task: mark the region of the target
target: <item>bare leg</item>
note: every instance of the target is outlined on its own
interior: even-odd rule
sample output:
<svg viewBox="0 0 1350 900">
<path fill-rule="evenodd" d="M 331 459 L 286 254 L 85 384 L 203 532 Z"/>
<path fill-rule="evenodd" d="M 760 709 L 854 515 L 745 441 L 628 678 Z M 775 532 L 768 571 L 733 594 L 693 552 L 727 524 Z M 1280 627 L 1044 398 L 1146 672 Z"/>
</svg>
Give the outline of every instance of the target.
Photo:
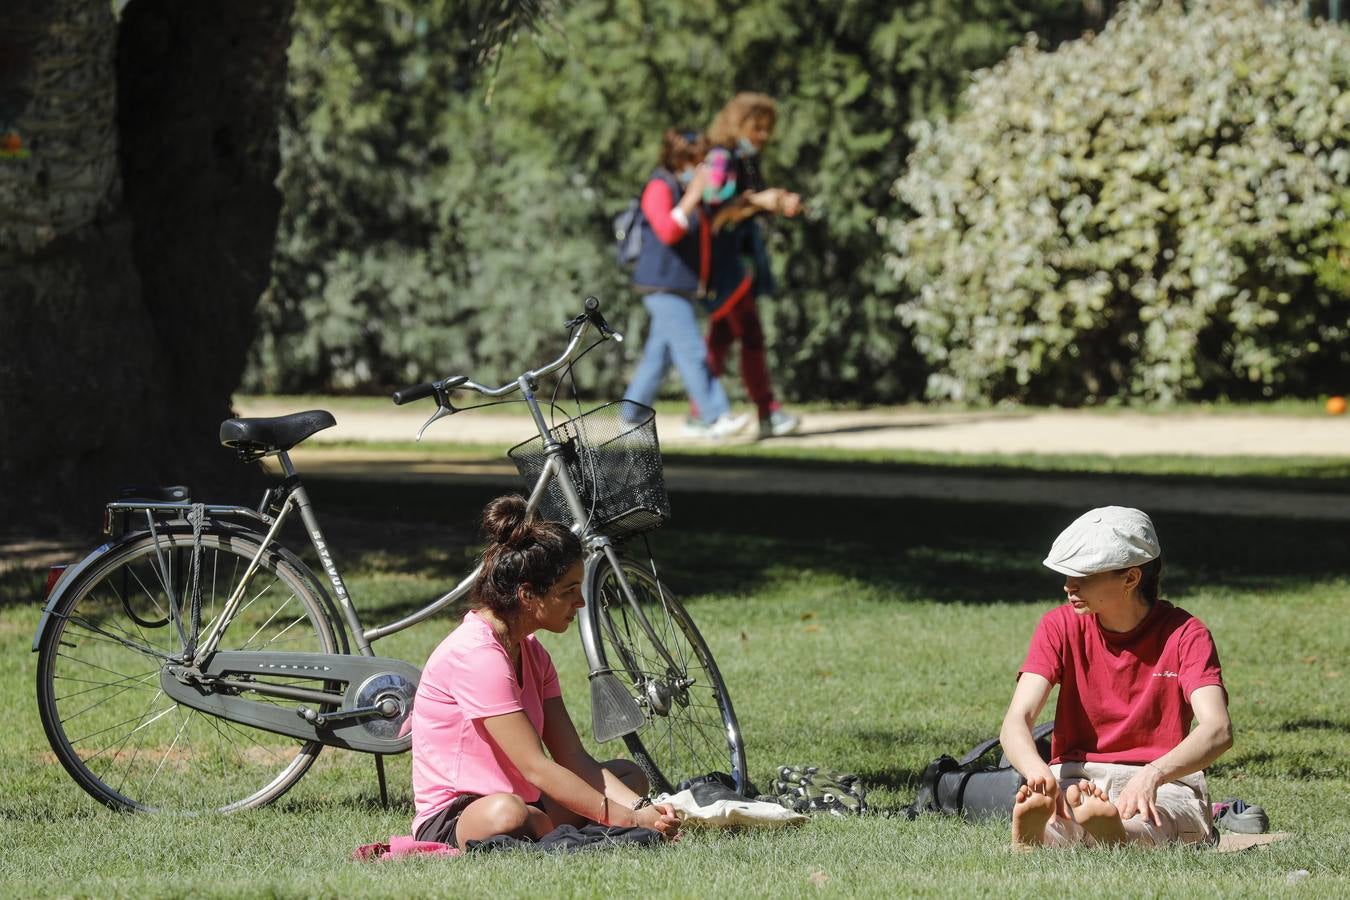
<svg viewBox="0 0 1350 900">
<path fill-rule="evenodd" d="M 1044 830 L 1055 811 L 1055 802 L 1049 795 L 1033 792 L 1029 786 L 1023 785 L 1018 791 L 1012 813 L 1012 845 L 1014 850 L 1025 851 L 1042 845 L 1044 840 Z"/>
<path fill-rule="evenodd" d="M 505 834 L 519 838 L 538 838 L 552 830 L 553 824 L 544 812 L 528 805 L 517 794 L 497 793 L 480 798 L 469 805 L 461 815 L 455 829 L 457 843 L 462 850 L 468 840 L 480 840 L 500 834 Z"/>
<path fill-rule="evenodd" d="M 1069 786 L 1064 794 L 1076 822 L 1090 834 L 1098 844 L 1107 845 L 1120 844 L 1126 842 L 1126 833 L 1117 808 L 1108 798 L 1106 792 L 1092 782 L 1085 780 L 1079 784 Z"/>
</svg>

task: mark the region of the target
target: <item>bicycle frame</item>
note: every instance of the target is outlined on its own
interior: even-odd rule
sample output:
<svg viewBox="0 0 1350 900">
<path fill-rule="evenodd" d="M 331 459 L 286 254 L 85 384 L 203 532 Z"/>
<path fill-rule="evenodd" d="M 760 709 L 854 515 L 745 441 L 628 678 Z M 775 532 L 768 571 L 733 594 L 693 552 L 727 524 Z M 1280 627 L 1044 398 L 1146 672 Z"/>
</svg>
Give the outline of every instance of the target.
<svg viewBox="0 0 1350 900">
<path fill-rule="evenodd" d="M 275 455 L 282 475 L 255 507 L 191 502 L 185 488 L 159 489 L 106 505 L 105 542 L 50 583 L 33 646 L 39 652 L 37 698 L 42 725 L 61 764 L 83 789 L 113 809 L 238 809 L 268 803 L 296 784 L 323 745 L 374 754 L 381 798 L 387 798 L 383 756 L 411 750 L 410 718 L 422 673 L 417 665 L 374 653 L 373 644 L 465 600 L 483 571 L 477 566 L 445 593 L 397 621 L 366 627 L 288 451 L 314 431 L 334 424 L 330 413 L 225 422 L 221 439 L 246 461 Z M 540 377 L 570 365 L 590 325 L 616 340 L 590 297 L 584 313 L 571 320 L 568 346 L 558 359 L 499 387 L 482 386 L 461 375 L 400 389 L 392 398 L 399 404 L 435 396 L 437 409 L 419 430 L 457 411 L 450 393 L 463 388 L 494 398 L 519 391 L 539 434 L 510 453 L 531 483 L 524 513 L 569 523 L 583 550 L 582 596 L 588 609 L 577 625 L 588 666 L 593 733 L 600 744 L 620 735 L 650 780 L 669 789 L 677 777 L 728 766 L 741 782 L 745 759 L 737 722 L 716 664 L 687 612 L 660 582 L 654 564 L 619 553 L 618 543 L 668 517 L 650 409 L 627 403 L 607 405 L 550 428 L 536 394 Z M 220 761 L 218 783 L 184 784 L 160 776 L 168 761 L 191 758 L 190 750 Z M 286 548 L 279 537 L 297 513 L 317 558 L 307 562 Z M 725 748 L 709 736 L 725 731 Z M 631 471 L 653 480 L 634 483 Z"/>
<path fill-rule="evenodd" d="M 448 592 L 400 620 L 366 629 L 336 564 L 308 494 L 286 450 L 274 454 L 283 469 L 284 481 L 268 492 L 257 510 L 236 506 L 207 504 L 204 511 L 211 518 L 244 518 L 267 529 L 246 572 L 209 631 L 199 639 L 191 664 L 200 668 L 217 649 L 222 636 L 239 609 L 252 578 L 292 512 L 298 510 L 310 542 L 333 591 L 340 616 L 360 655 L 374 656 L 373 642 L 430 618 L 468 595 L 481 569 L 476 567 Z M 587 512 L 574 484 L 564 471 L 563 446 L 555 440 L 535 394 L 539 379 L 565 365 L 587 332 L 589 323 L 581 324 L 558 359 L 499 387 L 488 387 L 465 379 L 458 386 L 494 398 L 520 391 L 543 442 L 547 461 L 528 498 L 527 514 L 535 513 L 551 482 L 556 479 L 574 521 L 572 528 L 583 540 L 588 556 L 603 554 L 614 567 L 626 597 L 633 596 L 609 537 L 586 531 Z M 154 512 L 176 512 L 185 517 L 194 504 L 190 502 L 119 501 L 106 504 L 109 511 L 145 511 L 149 530 L 154 532 Z M 641 608 L 633 602 L 636 619 L 669 664 L 675 666 Z M 439 407 L 419 432 L 419 437 L 431 423 L 454 412 L 438 391 Z M 590 628 L 583 627 L 581 637 L 589 651 L 597 639 Z M 275 515 L 268 515 L 267 508 L 281 501 Z"/>
</svg>

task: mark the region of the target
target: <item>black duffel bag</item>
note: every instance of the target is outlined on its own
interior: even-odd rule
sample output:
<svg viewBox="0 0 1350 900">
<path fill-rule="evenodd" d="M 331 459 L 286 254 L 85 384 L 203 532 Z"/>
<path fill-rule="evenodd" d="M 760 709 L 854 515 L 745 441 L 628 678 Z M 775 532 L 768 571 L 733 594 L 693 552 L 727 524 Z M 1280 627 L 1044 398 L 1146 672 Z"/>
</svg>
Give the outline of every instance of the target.
<svg viewBox="0 0 1350 900">
<path fill-rule="evenodd" d="M 1017 791 L 1026 781 L 1001 753 L 997 764 L 991 764 L 984 759 L 993 749 L 1001 745 L 997 736 L 979 744 L 959 759 L 944 755 L 931 762 L 921 777 L 919 790 L 915 800 L 907 810 L 909 817 L 913 818 L 922 813 L 933 812 L 962 816 L 969 821 L 980 821 L 993 818 L 1010 819 Z M 1050 755 L 1050 736 L 1053 722 L 1036 726 L 1033 735 L 1042 758 L 1048 762 Z"/>
</svg>

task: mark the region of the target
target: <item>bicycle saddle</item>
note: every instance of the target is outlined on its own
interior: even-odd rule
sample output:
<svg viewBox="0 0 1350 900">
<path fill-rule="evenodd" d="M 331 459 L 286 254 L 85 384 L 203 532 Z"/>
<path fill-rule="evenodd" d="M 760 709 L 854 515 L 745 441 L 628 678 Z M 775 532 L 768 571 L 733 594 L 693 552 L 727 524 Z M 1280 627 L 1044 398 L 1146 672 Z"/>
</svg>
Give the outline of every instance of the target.
<svg viewBox="0 0 1350 900">
<path fill-rule="evenodd" d="M 311 410 L 283 416 L 266 418 L 234 418 L 225 420 L 220 426 L 220 442 L 225 446 L 239 450 L 242 454 L 255 455 L 288 450 L 315 433 L 337 424 L 332 414 L 324 410 Z"/>
</svg>

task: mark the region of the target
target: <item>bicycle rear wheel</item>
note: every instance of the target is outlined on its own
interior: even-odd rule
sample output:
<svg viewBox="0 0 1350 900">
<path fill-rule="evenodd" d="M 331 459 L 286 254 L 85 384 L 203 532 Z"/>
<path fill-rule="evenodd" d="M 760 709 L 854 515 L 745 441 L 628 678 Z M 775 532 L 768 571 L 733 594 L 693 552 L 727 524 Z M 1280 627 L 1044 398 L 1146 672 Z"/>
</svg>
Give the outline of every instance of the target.
<svg viewBox="0 0 1350 900">
<path fill-rule="evenodd" d="M 621 558 L 623 572 L 660 648 L 652 640 L 626 597 L 612 564 L 603 556 L 593 567 L 587 582 L 587 614 L 592 617 L 597 658 L 588 660 L 593 669 L 611 669 L 630 688 L 647 721 L 637 732 L 624 737 L 634 760 L 644 769 L 655 792 L 672 792 L 686 779 L 718 772 L 730 774 L 738 791 L 747 785 L 744 744 L 730 697 L 712 654 L 690 616 L 647 565 Z"/>
<path fill-rule="evenodd" d="M 170 614 L 171 598 L 186 607 L 193 540 L 190 533 L 159 533 L 116 546 L 92 564 L 54 610 L 39 647 L 37 690 L 40 716 L 54 754 L 79 785 L 99 801 L 115 809 L 178 812 L 230 811 L 263 805 L 286 792 L 312 764 L 322 745 L 227 721 L 174 702 L 160 687 L 160 671 L 169 657 L 183 653 L 182 639 Z M 272 548 L 250 581 L 238 611 L 221 640 L 219 650 L 338 651 L 324 603 L 297 559 Z M 245 573 L 262 539 L 255 535 L 210 529 L 202 534 L 200 574 L 202 634 L 206 632 Z"/>
</svg>

